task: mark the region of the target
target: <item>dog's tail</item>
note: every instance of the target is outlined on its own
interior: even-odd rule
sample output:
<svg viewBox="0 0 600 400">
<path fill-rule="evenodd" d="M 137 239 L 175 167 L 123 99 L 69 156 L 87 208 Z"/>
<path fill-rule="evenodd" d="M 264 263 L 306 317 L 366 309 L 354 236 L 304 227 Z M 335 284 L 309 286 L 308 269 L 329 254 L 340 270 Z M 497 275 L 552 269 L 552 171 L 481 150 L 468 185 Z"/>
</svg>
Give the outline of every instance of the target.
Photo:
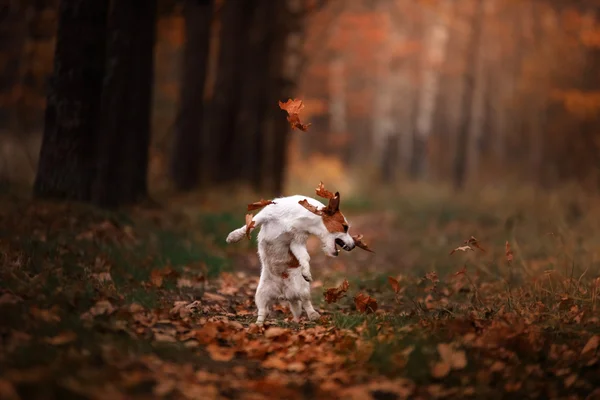
<svg viewBox="0 0 600 400">
<path fill-rule="evenodd" d="M 246 235 L 246 229 L 247 231 L 246 225 L 234 230 L 227 235 L 226 242 L 229 243 L 234 243 L 238 242 L 243 239 Z M 263 216 L 259 213 L 253 217 L 254 227 L 249 231 L 251 232 L 260 226 L 264 221 Z"/>
</svg>

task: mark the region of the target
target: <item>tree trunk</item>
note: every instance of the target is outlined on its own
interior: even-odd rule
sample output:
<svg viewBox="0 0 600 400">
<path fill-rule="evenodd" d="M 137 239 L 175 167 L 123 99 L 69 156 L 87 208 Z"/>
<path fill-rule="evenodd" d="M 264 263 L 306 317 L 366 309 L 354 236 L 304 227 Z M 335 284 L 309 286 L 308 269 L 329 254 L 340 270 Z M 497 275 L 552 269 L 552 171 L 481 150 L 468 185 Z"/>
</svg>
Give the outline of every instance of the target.
<svg viewBox="0 0 600 400">
<path fill-rule="evenodd" d="M 92 195 L 94 204 L 111 207 L 138 201 L 147 195 L 147 170 L 150 133 L 150 122 L 153 74 L 153 49 L 155 40 L 156 20 L 156 0 L 117 0 L 113 5 L 110 17 L 107 57 L 108 61 L 102 96 L 101 116 L 98 136 L 97 173 Z"/>
<path fill-rule="evenodd" d="M 50 85 L 45 118 L 45 128 L 34 188 L 34 194 L 39 197 L 51 197 L 85 201 L 90 199 L 90 187 L 94 174 L 94 153 L 96 132 L 105 66 L 105 53 L 108 0 L 82 0 L 75 2 L 62 0 L 59 12 L 59 23 L 55 53 L 54 70 Z"/>
<path fill-rule="evenodd" d="M 252 11 L 256 5 L 256 0 L 240 2 L 231 0 L 226 0 L 220 9 L 221 19 L 221 31 L 218 68 L 213 97 L 209 107 L 207 132 L 210 136 L 210 147 L 212 151 L 208 165 L 213 167 L 211 180 L 217 183 L 225 183 L 235 180 L 242 164 L 232 155 L 238 153 L 232 150 L 239 145 L 239 137 L 236 131 L 236 118 L 241 104 L 240 99 L 240 89 L 243 83 L 244 59 L 244 50 L 248 33 L 249 21 L 248 15 L 252 15 Z"/>
<path fill-rule="evenodd" d="M 171 160 L 171 176 L 177 188 L 181 190 L 190 190 L 198 183 L 200 167 L 201 147 L 201 137 L 203 133 L 204 107 L 204 91 L 208 66 L 213 0 L 186 0 L 184 4 L 185 32 L 186 39 L 183 58 L 183 73 L 180 92 L 180 103 L 175 130 L 174 145 Z"/>
<path fill-rule="evenodd" d="M 456 190 L 464 188 L 467 169 L 467 162 L 469 142 L 469 134 L 472 116 L 472 105 L 475 89 L 475 79 L 477 63 L 480 48 L 479 44 L 483 22 L 483 10 L 484 0 L 474 0 L 474 7 L 467 49 L 467 58 L 463 92 L 460 104 L 461 110 L 458 128 L 457 148 L 455 158 L 453 183 Z"/>
</svg>

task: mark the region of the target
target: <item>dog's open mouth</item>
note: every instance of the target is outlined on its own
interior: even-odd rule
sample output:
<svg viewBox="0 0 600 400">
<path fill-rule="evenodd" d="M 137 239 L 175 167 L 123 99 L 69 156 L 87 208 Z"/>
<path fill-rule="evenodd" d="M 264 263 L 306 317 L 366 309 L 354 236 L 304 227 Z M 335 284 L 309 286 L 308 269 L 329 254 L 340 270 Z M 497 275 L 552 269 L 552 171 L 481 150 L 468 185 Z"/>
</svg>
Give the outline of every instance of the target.
<svg viewBox="0 0 600 400">
<path fill-rule="evenodd" d="M 336 256 L 339 255 L 340 251 L 338 247 L 338 246 L 345 250 L 346 251 L 351 251 L 351 248 L 346 245 L 343 240 L 342 240 L 338 238 L 338 239 L 335 240 L 336 249 L 335 247 L 336 252 L 335 254 Z"/>
</svg>

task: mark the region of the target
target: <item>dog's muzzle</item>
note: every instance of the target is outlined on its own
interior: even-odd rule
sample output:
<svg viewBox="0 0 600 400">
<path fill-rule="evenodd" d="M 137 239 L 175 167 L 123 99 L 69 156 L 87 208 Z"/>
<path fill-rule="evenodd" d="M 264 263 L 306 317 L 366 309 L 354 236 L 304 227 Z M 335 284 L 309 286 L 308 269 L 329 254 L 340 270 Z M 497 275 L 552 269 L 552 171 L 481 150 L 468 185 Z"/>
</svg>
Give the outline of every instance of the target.
<svg viewBox="0 0 600 400">
<path fill-rule="evenodd" d="M 345 242 L 341 239 L 339 239 L 339 238 L 335 240 L 336 245 L 340 246 L 340 247 L 346 251 L 351 251 L 352 249 L 352 247 L 347 246 Z"/>
</svg>

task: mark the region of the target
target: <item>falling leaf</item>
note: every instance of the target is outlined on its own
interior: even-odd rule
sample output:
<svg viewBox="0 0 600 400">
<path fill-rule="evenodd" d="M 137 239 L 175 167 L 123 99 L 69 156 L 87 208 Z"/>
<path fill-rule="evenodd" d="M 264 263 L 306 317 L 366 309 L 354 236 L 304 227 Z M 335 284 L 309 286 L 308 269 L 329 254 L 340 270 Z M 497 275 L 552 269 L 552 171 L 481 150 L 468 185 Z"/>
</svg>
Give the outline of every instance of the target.
<svg viewBox="0 0 600 400">
<path fill-rule="evenodd" d="M 333 193 L 325 189 L 323 182 L 321 181 L 317 187 L 316 190 L 316 195 L 323 198 L 328 199 L 332 199 L 336 196 Z"/>
<path fill-rule="evenodd" d="M 466 266 L 463 266 L 459 271 L 455 272 L 452 276 L 456 277 L 457 276 L 462 275 L 466 273 Z"/>
<path fill-rule="evenodd" d="M 71 331 L 66 331 L 61 333 L 56 336 L 47 338 L 44 341 L 49 344 L 56 346 L 64 345 L 73 341 L 76 340 L 77 337 L 75 333 Z"/>
<path fill-rule="evenodd" d="M 276 204 L 276 203 L 270 200 L 266 200 L 262 199 L 260 201 L 249 204 L 248 203 L 247 210 L 247 211 L 251 211 L 263 208 L 264 207 L 271 204 Z"/>
<path fill-rule="evenodd" d="M 396 294 L 399 292 L 400 288 L 398 280 L 391 276 L 388 276 L 388 281 L 390 284 L 393 290 Z"/>
<path fill-rule="evenodd" d="M 450 256 L 451 255 L 458 251 L 464 251 L 462 252 L 470 251 L 474 251 L 474 249 L 467 245 L 465 246 L 460 246 L 454 249 L 450 252 Z"/>
<path fill-rule="evenodd" d="M 505 251 L 506 259 L 509 264 L 511 264 L 513 260 L 513 253 L 511 249 L 508 241 L 506 241 L 505 246 Z"/>
<path fill-rule="evenodd" d="M 363 235 L 355 235 L 351 237 L 353 239 L 356 246 L 362 249 L 372 253 L 376 253 L 374 251 L 370 249 L 366 243 L 362 242 Z"/>
<path fill-rule="evenodd" d="M 581 355 L 591 352 L 596 350 L 600 344 L 600 336 L 598 335 L 594 335 L 589 339 L 584 347 L 581 352 Z"/>
<path fill-rule="evenodd" d="M 299 118 L 299 113 L 304 107 L 303 101 L 298 99 L 288 99 L 288 101 L 284 103 L 280 101 L 278 102 L 280 109 L 287 111 L 288 114 L 287 119 L 293 129 L 299 129 L 306 132 L 311 123 L 306 124 L 302 124 Z"/>
<path fill-rule="evenodd" d="M 344 297 L 349 287 L 349 283 L 345 278 L 339 287 L 326 289 L 324 292 L 324 296 L 327 303 L 332 303 L 337 302 L 340 298 Z"/>
<path fill-rule="evenodd" d="M 362 293 L 358 293 L 354 299 L 357 310 L 364 313 L 372 313 L 376 311 L 378 307 L 377 302 L 374 298 Z"/>
<path fill-rule="evenodd" d="M 255 221 L 251 220 L 253 219 L 253 215 L 251 214 L 246 214 L 245 220 L 246 224 L 246 235 L 249 240 L 251 231 L 255 226 Z"/>
<path fill-rule="evenodd" d="M 485 249 L 479 245 L 479 240 L 477 239 L 473 236 L 472 236 L 467 240 L 465 242 L 466 245 L 471 245 L 477 248 L 483 252 L 485 252 Z"/>
</svg>

